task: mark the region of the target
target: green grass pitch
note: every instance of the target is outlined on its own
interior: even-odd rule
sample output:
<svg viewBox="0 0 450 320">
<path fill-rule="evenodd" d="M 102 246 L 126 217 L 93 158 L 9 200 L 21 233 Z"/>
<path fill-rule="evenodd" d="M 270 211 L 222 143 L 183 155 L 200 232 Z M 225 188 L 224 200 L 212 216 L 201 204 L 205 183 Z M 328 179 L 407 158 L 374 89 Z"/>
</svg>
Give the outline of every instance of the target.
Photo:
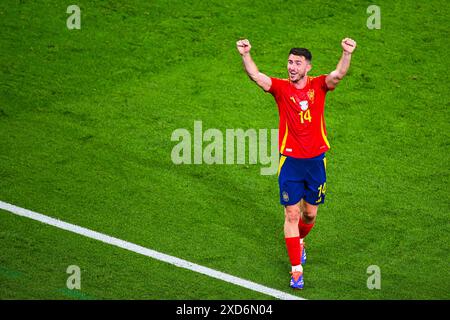
<svg viewBox="0 0 450 320">
<path fill-rule="evenodd" d="M 441 1 L 376 1 L 381 10 L 381 29 L 369 30 L 366 25 L 368 1 L 129 1 L 50 1 L 6 0 L 0 2 L 0 200 L 13 204 L 308 299 L 450 299 L 449 252 L 449 129 L 449 5 Z M 242 36 L 251 40 L 253 58 L 262 72 L 276 77 L 285 77 L 287 53 L 292 46 L 309 47 L 313 55 L 312 76 L 329 72 L 335 67 L 341 54 L 340 40 L 350 36 L 359 43 L 348 75 L 335 91 L 327 96 L 325 117 L 331 149 L 327 155 L 327 201 L 319 209 L 316 226 L 307 238 L 309 260 L 305 267 L 305 290 L 293 293 L 288 286 L 290 266 L 283 239 L 283 211 L 278 202 L 277 175 L 261 176 L 261 165 L 176 165 L 171 162 L 172 132 L 180 127 L 193 131 L 194 121 L 202 121 L 204 129 L 216 128 L 224 132 L 228 128 L 277 129 L 278 119 L 275 101 L 247 79 L 234 43 Z M 266 299 L 270 297 L 1 211 L 0 216 L 0 299 Z M 81 290 L 74 292 L 66 289 L 66 267 L 77 264 L 82 270 Z M 81 30 L 69 30 L 66 25 L 68 5 L 75 4 L 81 8 Z M 381 289 L 367 289 L 368 266 L 377 264 L 381 271 Z"/>
</svg>

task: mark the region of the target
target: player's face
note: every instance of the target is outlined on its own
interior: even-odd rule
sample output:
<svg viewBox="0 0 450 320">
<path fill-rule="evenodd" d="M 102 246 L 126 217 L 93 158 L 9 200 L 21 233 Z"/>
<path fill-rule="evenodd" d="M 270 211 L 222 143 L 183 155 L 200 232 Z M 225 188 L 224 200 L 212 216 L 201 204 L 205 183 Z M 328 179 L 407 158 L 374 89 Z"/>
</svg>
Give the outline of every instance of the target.
<svg viewBox="0 0 450 320">
<path fill-rule="evenodd" d="M 307 73 L 311 68 L 310 62 L 306 60 L 304 56 L 299 56 L 291 54 L 288 58 L 288 72 L 289 78 L 291 82 L 297 82 L 304 78 L 305 77 Z"/>
</svg>

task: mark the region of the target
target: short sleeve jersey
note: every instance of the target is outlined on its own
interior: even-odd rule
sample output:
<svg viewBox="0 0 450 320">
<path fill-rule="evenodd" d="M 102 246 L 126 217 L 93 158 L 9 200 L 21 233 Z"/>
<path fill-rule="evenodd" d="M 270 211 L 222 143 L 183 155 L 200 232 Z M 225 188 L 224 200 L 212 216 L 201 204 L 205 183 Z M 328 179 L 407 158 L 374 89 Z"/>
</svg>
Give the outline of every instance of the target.
<svg viewBox="0 0 450 320">
<path fill-rule="evenodd" d="M 327 134 L 325 126 L 324 111 L 325 100 L 326 94 L 329 90 L 325 81 L 326 75 L 322 75 L 315 77 L 307 76 L 307 82 L 304 88 L 300 89 L 296 89 L 292 83 L 286 79 L 271 78 L 272 84 L 268 92 L 273 95 L 278 106 L 279 116 L 279 152 L 284 155 L 296 158 L 313 158 L 329 150 L 330 146 L 327 138 Z"/>
</svg>

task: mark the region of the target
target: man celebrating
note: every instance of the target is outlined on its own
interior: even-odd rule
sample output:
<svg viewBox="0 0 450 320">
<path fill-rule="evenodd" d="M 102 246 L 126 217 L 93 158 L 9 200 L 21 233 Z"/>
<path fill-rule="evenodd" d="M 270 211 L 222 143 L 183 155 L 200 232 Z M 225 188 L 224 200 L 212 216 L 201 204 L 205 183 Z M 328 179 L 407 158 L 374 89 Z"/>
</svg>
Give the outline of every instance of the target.
<svg viewBox="0 0 450 320">
<path fill-rule="evenodd" d="M 350 64 L 352 54 L 356 46 L 356 42 L 349 38 L 344 38 L 341 43 L 343 50 L 341 58 L 335 70 L 329 74 L 312 77 L 307 75 L 312 68 L 311 64 L 312 56 L 309 50 L 304 48 L 294 48 L 290 50 L 287 63 L 288 79 L 280 79 L 269 77 L 259 71 L 250 54 L 251 46 L 248 40 L 237 40 L 237 48 L 242 58 L 245 70 L 250 78 L 265 91 L 273 95 L 278 106 L 279 116 L 279 144 L 280 160 L 278 172 L 280 195 L 280 202 L 284 207 L 285 214 L 284 231 L 286 245 L 292 267 L 290 285 L 293 289 L 302 289 L 304 285 L 302 264 L 306 263 L 306 254 L 303 241 L 314 225 L 319 204 L 324 203 L 326 190 L 326 162 L 325 153 L 330 147 L 325 129 L 324 110 L 325 97 L 327 92 L 334 89 L 346 74 Z"/>
</svg>

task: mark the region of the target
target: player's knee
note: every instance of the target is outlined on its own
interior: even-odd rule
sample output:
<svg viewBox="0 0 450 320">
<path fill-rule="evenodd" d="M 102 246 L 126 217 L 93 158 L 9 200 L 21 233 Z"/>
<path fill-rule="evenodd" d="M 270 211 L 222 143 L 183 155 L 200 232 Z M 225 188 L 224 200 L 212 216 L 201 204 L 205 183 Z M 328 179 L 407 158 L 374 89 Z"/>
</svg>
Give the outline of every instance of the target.
<svg viewBox="0 0 450 320">
<path fill-rule="evenodd" d="M 298 222 L 300 218 L 300 208 L 297 206 L 287 206 L 285 210 L 285 212 L 286 220 L 291 223 L 298 223 Z"/>
<path fill-rule="evenodd" d="M 306 223 L 310 223 L 310 222 L 314 221 L 317 215 L 317 211 L 311 210 L 307 210 L 303 211 L 303 216 Z"/>
</svg>

